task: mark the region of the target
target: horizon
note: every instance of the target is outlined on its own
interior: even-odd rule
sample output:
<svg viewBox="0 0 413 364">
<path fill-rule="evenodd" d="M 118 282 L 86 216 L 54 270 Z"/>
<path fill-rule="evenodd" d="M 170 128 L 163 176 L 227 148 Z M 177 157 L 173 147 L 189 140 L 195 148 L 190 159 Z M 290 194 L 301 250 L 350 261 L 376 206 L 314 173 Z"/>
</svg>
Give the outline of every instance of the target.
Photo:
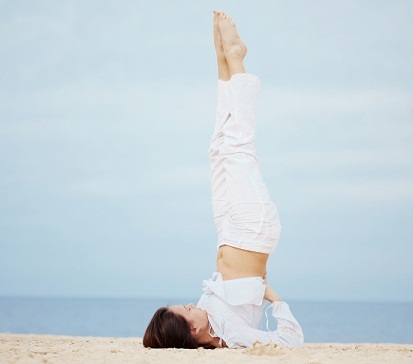
<svg viewBox="0 0 413 364">
<path fill-rule="evenodd" d="M 324 1 L 284 3 L 262 0 L 194 2 L 182 0 L 179 7 L 170 2 L 98 1 L 63 0 L 56 3 L 35 3 L 25 0 L 5 3 L 0 16 L 0 42 L 4 49 L 0 71 L 0 251 L 0 294 L 10 296 L 200 296 L 203 279 L 208 279 L 215 269 L 216 235 L 212 214 L 207 151 L 214 123 L 216 92 L 216 69 L 212 33 L 212 10 L 219 7 L 232 16 L 248 48 L 245 68 L 261 77 L 261 92 L 258 107 L 257 152 L 264 178 L 283 225 L 280 241 L 267 266 L 269 283 L 280 296 L 305 301 L 337 300 L 413 302 L 413 77 L 412 66 L 413 2 L 407 0 L 328 3 Z"/>
</svg>

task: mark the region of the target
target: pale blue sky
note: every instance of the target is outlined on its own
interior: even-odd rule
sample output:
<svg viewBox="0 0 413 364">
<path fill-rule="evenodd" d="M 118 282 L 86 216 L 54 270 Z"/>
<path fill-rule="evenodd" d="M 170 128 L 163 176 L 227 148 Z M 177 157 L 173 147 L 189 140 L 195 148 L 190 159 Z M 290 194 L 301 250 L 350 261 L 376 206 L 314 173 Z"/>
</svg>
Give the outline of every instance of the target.
<svg viewBox="0 0 413 364">
<path fill-rule="evenodd" d="M 269 280 L 283 298 L 300 300 L 413 301 L 413 1 L 322 1 L 97 1 L 0 1 L 0 295 L 144 297 L 197 297 L 201 292 L 201 280 L 209 277 L 215 268 L 216 236 L 212 219 L 207 151 L 214 120 L 216 73 L 211 31 L 212 9 L 224 9 L 237 21 L 239 30 L 248 45 L 247 70 L 258 74 L 262 79 L 257 146 L 264 177 L 278 207 L 283 227 L 281 240 L 269 263 Z"/>
</svg>

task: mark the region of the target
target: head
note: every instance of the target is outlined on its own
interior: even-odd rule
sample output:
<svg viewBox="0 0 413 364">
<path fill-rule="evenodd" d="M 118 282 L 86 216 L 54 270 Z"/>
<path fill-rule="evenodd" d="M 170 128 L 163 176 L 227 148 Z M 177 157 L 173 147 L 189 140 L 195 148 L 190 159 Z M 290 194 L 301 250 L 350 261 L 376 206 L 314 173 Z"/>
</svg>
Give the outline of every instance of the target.
<svg viewBox="0 0 413 364">
<path fill-rule="evenodd" d="M 206 332 L 209 332 L 209 323 L 206 311 L 199 309 L 192 304 L 159 308 L 155 313 L 150 322 L 143 337 L 143 344 L 145 347 L 158 348 L 180 348 L 193 349 L 203 345 L 202 340 Z"/>
</svg>

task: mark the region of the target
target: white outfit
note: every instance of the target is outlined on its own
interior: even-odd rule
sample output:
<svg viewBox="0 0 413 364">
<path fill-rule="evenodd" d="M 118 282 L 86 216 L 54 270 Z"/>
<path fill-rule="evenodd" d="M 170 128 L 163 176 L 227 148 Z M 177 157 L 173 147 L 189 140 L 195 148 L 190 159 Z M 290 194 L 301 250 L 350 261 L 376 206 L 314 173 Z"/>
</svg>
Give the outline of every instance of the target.
<svg viewBox="0 0 413 364">
<path fill-rule="evenodd" d="M 264 343 L 273 343 L 293 348 L 300 348 L 303 343 L 303 333 L 299 324 L 292 314 L 287 303 L 283 302 L 275 302 L 268 307 L 277 322 L 277 329 L 273 331 L 268 331 L 268 318 L 267 322 L 267 331 L 259 329 L 264 307 L 269 302 L 264 299 L 265 285 L 263 279 L 259 277 L 253 277 L 223 281 L 220 273 L 214 272 L 212 279 L 203 281 L 204 287 L 204 292 L 196 306 L 207 311 L 209 321 L 215 335 L 223 340 L 229 348 L 240 348 L 252 346 L 257 341 Z"/>
<path fill-rule="evenodd" d="M 230 81 L 218 81 L 218 103 L 215 129 L 209 151 L 212 176 L 212 195 L 215 224 L 218 232 L 218 246 L 227 245 L 246 250 L 270 254 L 274 251 L 279 238 L 281 227 L 276 207 L 270 199 L 258 165 L 255 148 L 255 112 L 260 80 L 253 74 L 234 74 Z M 206 310 L 213 332 L 231 348 L 251 346 L 256 340 L 265 343 L 274 343 L 296 348 L 300 347 L 303 342 L 302 329 L 290 311 L 286 302 L 275 302 L 269 308 L 277 321 L 277 331 L 258 330 L 264 307 L 268 302 L 264 299 L 265 285 L 262 277 L 254 277 L 223 281 L 221 274 L 216 272 L 210 280 L 203 281 L 204 291 L 197 306 Z"/>
<path fill-rule="evenodd" d="M 255 111 L 259 88 L 259 80 L 257 76 L 250 74 L 234 74 L 230 81 L 218 81 L 218 102 L 215 129 L 209 150 L 212 178 L 212 198 L 215 223 L 218 234 L 218 248 L 223 245 L 228 245 L 246 250 L 270 254 L 274 251 L 279 238 L 281 228 L 276 207 L 269 197 L 267 188 L 261 176 L 256 155 L 255 144 L 255 136 L 256 126 Z"/>
</svg>

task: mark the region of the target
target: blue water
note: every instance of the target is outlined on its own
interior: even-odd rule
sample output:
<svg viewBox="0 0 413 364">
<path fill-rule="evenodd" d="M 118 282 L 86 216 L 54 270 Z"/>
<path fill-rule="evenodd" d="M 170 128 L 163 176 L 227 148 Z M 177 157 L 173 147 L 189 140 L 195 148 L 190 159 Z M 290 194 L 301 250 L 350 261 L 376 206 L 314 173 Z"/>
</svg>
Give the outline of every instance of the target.
<svg viewBox="0 0 413 364">
<path fill-rule="evenodd" d="M 194 300 L 171 301 L 156 299 L 96 299 L 62 298 L 0 298 L 0 332 L 27 334 L 46 334 L 84 336 L 119 337 L 142 337 L 146 327 L 152 315 L 157 308 L 163 305 L 189 302 Z M 306 302 L 289 302 L 292 311 L 303 328 L 306 342 L 376 343 L 390 343 L 413 344 L 413 303 L 348 303 L 326 302 L 322 303 Z"/>
</svg>

